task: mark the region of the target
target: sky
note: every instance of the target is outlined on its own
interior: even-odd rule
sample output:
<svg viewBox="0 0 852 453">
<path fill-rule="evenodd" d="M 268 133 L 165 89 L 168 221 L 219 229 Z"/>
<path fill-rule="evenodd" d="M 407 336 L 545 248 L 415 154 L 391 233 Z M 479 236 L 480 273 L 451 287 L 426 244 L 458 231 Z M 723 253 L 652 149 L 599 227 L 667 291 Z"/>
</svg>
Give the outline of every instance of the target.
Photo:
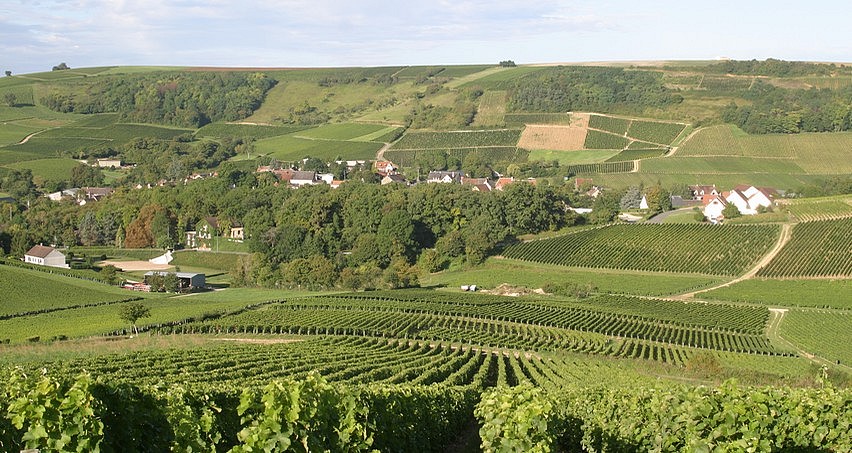
<svg viewBox="0 0 852 453">
<path fill-rule="evenodd" d="M 695 60 L 726 58 L 852 62 L 852 4 L 845 1 L 728 0 L 706 1 L 606 0 L 526 1 L 506 0 L 195 0 L 0 0 L 0 70 L 21 73 L 47 71 L 61 62 L 73 67 L 130 65 L 261 67 L 311 67 L 488 64 L 510 59 L 519 64 L 603 61 Z"/>
</svg>

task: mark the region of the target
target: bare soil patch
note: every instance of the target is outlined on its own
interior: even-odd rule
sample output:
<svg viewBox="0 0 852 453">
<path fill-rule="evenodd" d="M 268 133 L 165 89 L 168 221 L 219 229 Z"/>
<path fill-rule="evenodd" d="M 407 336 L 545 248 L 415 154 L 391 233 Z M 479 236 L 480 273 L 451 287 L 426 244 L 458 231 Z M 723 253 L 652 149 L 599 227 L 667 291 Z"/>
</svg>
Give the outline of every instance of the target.
<svg viewBox="0 0 852 453">
<path fill-rule="evenodd" d="M 167 270 L 172 268 L 173 266 L 166 264 L 154 264 L 147 261 L 115 261 L 108 260 L 100 262 L 101 266 L 112 265 L 124 271 L 160 270 Z"/>
<path fill-rule="evenodd" d="M 481 292 L 486 294 L 517 297 L 520 296 L 533 294 L 542 295 L 546 294 L 544 290 L 540 288 L 534 289 L 513 286 L 507 283 L 503 283 L 492 290 L 482 290 Z"/>
<path fill-rule="evenodd" d="M 567 151 L 584 149 L 584 145 L 588 129 L 589 117 L 590 115 L 586 113 L 571 113 L 571 125 L 527 125 L 521 135 L 518 146 L 525 149 L 534 150 L 563 150 Z"/>
</svg>

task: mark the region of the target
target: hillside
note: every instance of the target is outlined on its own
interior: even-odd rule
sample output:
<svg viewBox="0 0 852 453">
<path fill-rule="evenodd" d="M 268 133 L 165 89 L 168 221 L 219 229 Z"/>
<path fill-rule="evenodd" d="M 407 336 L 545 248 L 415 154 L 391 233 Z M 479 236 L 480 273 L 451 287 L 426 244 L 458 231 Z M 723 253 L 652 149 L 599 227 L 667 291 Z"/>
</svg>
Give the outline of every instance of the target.
<svg viewBox="0 0 852 453">
<path fill-rule="evenodd" d="M 309 451 L 490 451 L 488 446 L 515 442 L 517 451 L 705 451 L 717 450 L 846 451 L 852 448 L 852 372 L 848 328 L 852 314 L 852 178 L 852 70 L 849 66 L 772 61 L 762 62 L 661 62 L 573 65 L 491 65 L 300 69 L 253 68 L 101 67 L 7 76 L 0 83 L 0 216 L 0 450 L 55 449 L 30 438 L 96 445 L 104 451 L 279 451 L 298 445 Z M 23 256 L 44 251 L 47 244 L 65 255 L 65 268 L 22 263 Z M 204 287 L 180 288 L 180 273 L 204 273 Z M 722 215 L 705 219 L 701 198 Z M 170 250 L 171 262 L 150 262 Z"/>
</svg>

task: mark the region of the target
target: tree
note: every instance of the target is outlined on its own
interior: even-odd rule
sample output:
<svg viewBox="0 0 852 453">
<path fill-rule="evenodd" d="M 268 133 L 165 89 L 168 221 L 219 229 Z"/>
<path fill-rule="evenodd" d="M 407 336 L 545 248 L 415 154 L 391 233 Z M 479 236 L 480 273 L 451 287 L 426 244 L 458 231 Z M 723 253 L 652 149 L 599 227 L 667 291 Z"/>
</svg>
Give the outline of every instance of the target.
<svg viewBox="0 0 852 453">
<path fill-rule="evenodd" d="M 637 209 L 640 207 L 642 196 L 641 192 L 641 188 L 637 186 L 630 186 L 625 193 L 621 198 L 619 206 L 622 211 L 627 210 L 633 209 Z"/>
<path fill-rule="evenodd" d="M 649 187 L 646 193 L 646 198 L 648 205 L 649 212 L 662 212 L 671 210 L 671 200 L 670 193 L 659 185 Z"/>
<path fill-rule="evenodd" d="M 132 326 L 134 331 L 138 336 L 138 329 L 136 325 L 136 321 L 143 318 L 147 318 L 151 316 L 149 308 L 139 302 L 135 302 L 124 305 L 120 308 L 119 315 L 120 319 L 130 323 Z"/>
<path fill-rule="evenodd" d="M 731 219 L 736 218 L 742 216 L 737 206 L 733 203 L 728 203 L 722 211 L 722 214 L 725 219 Z"/>
<path fill-rule="evenodd" d="M 12 75 L 12 71 L 8 70 L 6 70 L 5 73 L 6 76 L 9 77 Z"/>
<path fill-rule="evenodd" d="M 100 271 L 100 277 L 106 281 L 111 284 L 115 284 L 117 280 L 117 268 L 112 265 L 107 265 L 102 267 Z"/>
<path fill-rule="evenodd" d="M 54 66 L 53 65 L 52 71 L 66 70 L 71 69 L 65 62 L 63 62 L 58 65 Z"/>
<path fill-rule="evenodd" d="M 15 94 L 15 93 L 10 92 L 6 92 L 5 94 L 4 92 L 4 103 L 10 107 L 15 107 L 17 104 L 17 98 Z"/>
<path fill-rule="evenodd" d="M 80 164 L 72 168 L 71 173 L 71 180 L 70 180 L 72 187 L 95 187 L 103 184 L 104 176 L 102 172 L 99 168 L 84 164 Z"/>
</svg>

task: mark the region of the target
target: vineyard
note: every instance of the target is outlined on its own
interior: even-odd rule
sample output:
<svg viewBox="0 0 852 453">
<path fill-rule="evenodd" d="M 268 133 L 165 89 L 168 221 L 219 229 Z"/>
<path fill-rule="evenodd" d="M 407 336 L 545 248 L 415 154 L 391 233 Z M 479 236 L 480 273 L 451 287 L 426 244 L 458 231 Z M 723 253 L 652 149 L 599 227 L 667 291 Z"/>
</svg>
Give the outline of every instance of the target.
<svg viewBox="0 0 852 453">
<path fill-rule="evenodd" d="M 483 147 L 443 149 L 401 150 L 396 150 L 392 149 L 385 152 L 384 157 L 402 167 L 412 167 L 421 161 L 431 162 L 435 161 L 439 162 L 444 161 L 448 158 L 457 160 L 462 163 L 465 157 L 471 153 L 478 153 L 483 156 L 491 162 L 523 162 L 527 160 L 528 151 L 515 147 L 494 147 Z"/>
<path fill-rule="evenodd" d="M 716 275 L 740 275 L 757 262 L 777 240 L 779 228 L 771 225 L 730 226 L 673 224 L 657 225 L 617 225 L 597 230 L 590 230 L 557 238 L 523 243 L 507 248 L 504 253 L 505 257 L 577 267 L 594 267 L 666 272 L 686 272 Z"/>
<path fill-rule="evenodd" d="M 331 124 L 301 131 L 296 135 L 310 138 L 330 140 L 347 140 L 370 141 L 360 139 L 360 137 L 367 136 L 379 132 L 385 131 L 388 127 L 384 125 L 349 123 L 344 123 L 340 124 Z"/>
<path fill-rule="evenodd" d="M 635 149 L 627 147 L 628 149 L 622 151 L 616 155 L 609 158 L 606 162 L 618 162 L 631 161 L 639 159 L 644 159 L 657 157 L 661 157 L 666 151 L 663 149 L 658 148 L 644 149 Z"/>
<path fill-rule="evenodd" d="M 618 161 L 614 162 L 597 163 L 587 164 L 568 165 L 568 173 L 577 175 L 582 174 L 596 174 L 619 173 L 628 173 L 634 171 L 635 167 L 635 163 L 632 161 Z"/>
<path fill-rule="evenodd" d="M 571 118 L 568 114 L 562 113 L 506 113 L 504 116 L 504 120 L 507 125 L 516 127 L 531 124 L 549 124 L 566 125 L 571 123 Z"/>
<path fill-rule="evenodd" d="M 590 115 L 590 118 L 588 127 L 595 129 L 598 129 L 618 135 L 622 135 L 626 134 L 630 126 L 630 120 L 621 118 L 599 115 Z"/>
<path fill-rule="evenodd" d="M 623 149 L 627 147 L 628 143 L 628 139 L 622 136 L 594 130 L 589 130 L 585 138 L 584 148 L 589 149 Z"/>
<path fill-rule="evenodd" d="M 784 208 L 798 220 L 804 222 L 839 219 L 852 217 L 852 198 L 846 196 L 838 197 L 811 199 L 792 200 L 783 204 Z"/>
<path fill-rule="evenodd" d="M 0 421 L 0 445 L 6 448 L 49 448 L 64 427 L 29 409 L 55 400 L 61 417 L 80 421 L 64 442 L 100 445 L 102 449 L 131 448 L 143 439 L 147 448 L 248 451 L 262 444 L 279 450 L 290 442 L 314 442 L 312 448 L 356 451 L 361 447 L 386 451 L 444 451 L 476 418 L 482 427 L 476 442 L 489 449 L 512 441 L 514 445 L 559 445 L 572 448 L 661 448 L 667 452 L 700 445 L 735 447 L 744 442 L 786 446 L 844 448 L 850 443 L 848 430 L 838 427 L 852 400 L 849 390 L 739 387 L 731 382 L 718 387 L 687 386 L 638 374 L 628 362 L 568 353 L 565 349 L 658 363 L 664 367 L 682 367 L 698 359 L 697 350 L 737 351 L 764 356 L 787 353 L 774 350 L 763 335 L 768 309 L 691 303 L 602 295 L 586 301 L 516 298 L 415 290 L 295 298 L 288 301 L 265 303 L 218 318 L 149 327 L 164 338 L 194 332 L 193 341 L 208 339 L 204 344 L 95 355 L 55 361 L 34 361 L 12 371 L 0 390 L 0 401 L 11 418 Z M 758 405 L 775 412 L 758 431 L 741 432 L 739 423 L 723 416 L 736 407 L 744 408 L 741 417 L 761 416 Z M 137 436 L 132 433 L 152 424 L 173 436 Z M 808 428 L 785 418 L 793 411 L 810 413 Z M 559 348 L 560 355 L 527 352 L 533 348 Z M 628 336 L 616 338 L 592 332 L 612 329 Z M 833 432 L 818 437 L 800 432 L 807 428 Z M 45 426 L 45 436 L 24 435 L 37 426 Z M 663 437 L 657 435 L 661 426 L 679 426 Z M 86 404 L 59 404 L 73 397 Z M 694 345 L 677 346 L 679 335 Z M 286 421 L 277 414 L 292 407 Z M 710 434 L 715 429 L 726 429 L 727 435 Z M 529 415 L 530 407 L 539 407 L 538 415 Z M 163 416 L 151 420 L 152 408 Z"/>
<path fill-rule="evenodd" d="M 228 136 L 235 137 L 253 137 L 260 139 L 289 134 L 307 129 L 310 126 L 276 126 L 258 125 L 225 123 L 211 123 L 200 128 L 194 135 L 201 137 L 224 137 Z"/>
<path fill-rule="evenodd" d="M 668 123 L 636 120 L 632 120 L 627 135 L 638 140 L 648 142 L 659 144 L 671 144 L 685 128 L 685 124 L 675 123 Z"/>
<path fill-rule="evenodd" d="M 393 145 L 392 150 L 415 149 L 440 149 L 478 147 L 505 146 L 517 146 L 521 131 L 520 129 L 506 129 L 504 130 L 466 131 L 446 132 L 413 132 L 407 133 L 397 142 Z"/>
<path fill-rule="evenodd" d="M 852 276 L 852 250 L 850 250 L 850 231 L 852 231 L 852 217 L 847 219 L 801 223 L 794 226 L 791 239 L 771 262 L 759 271 L 758 276 L 765 277 L 785 278 L 790 277 L 847 277 Z"/>
</svg>

